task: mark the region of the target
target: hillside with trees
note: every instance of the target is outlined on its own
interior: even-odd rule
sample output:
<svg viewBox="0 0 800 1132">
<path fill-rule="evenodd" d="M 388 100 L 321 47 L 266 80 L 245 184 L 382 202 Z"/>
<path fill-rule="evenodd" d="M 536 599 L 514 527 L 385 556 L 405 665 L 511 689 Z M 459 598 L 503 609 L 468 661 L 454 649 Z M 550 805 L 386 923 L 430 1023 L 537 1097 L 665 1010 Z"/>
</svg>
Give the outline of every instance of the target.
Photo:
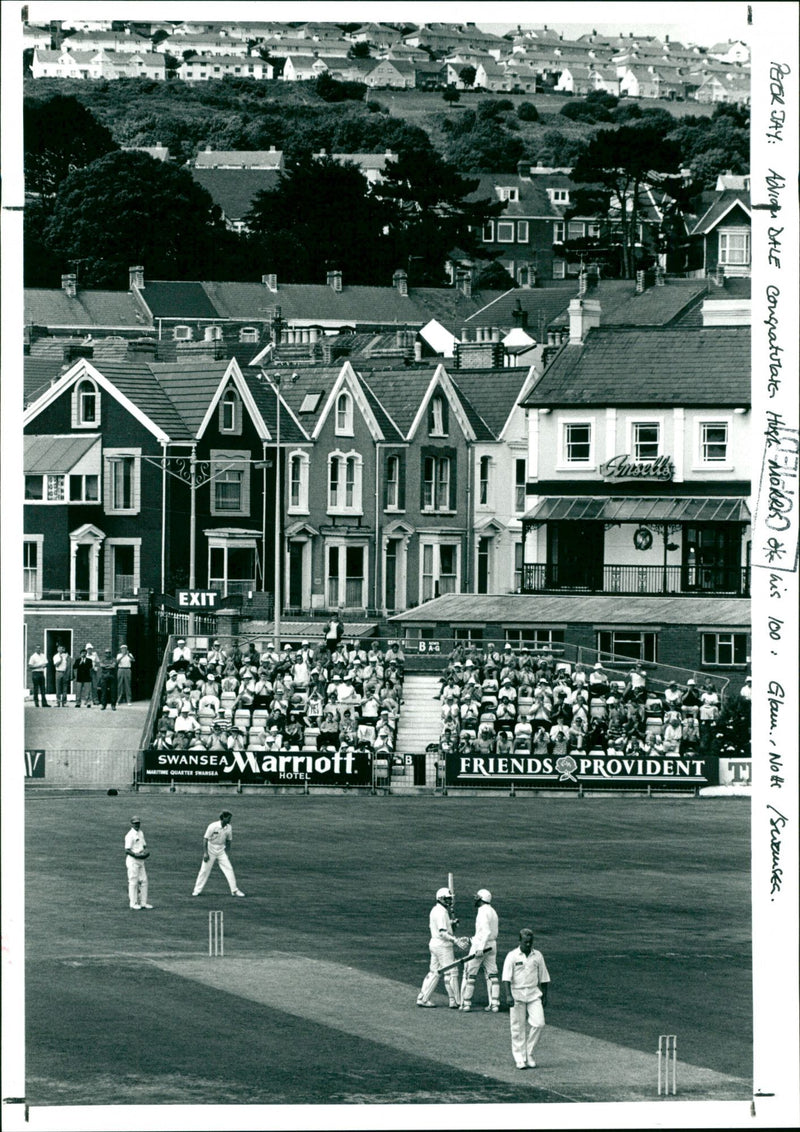
<svg viewBox="0 0 800 1132">
<path fill-rule="evenodd" d="M 396 265 L 414 257 L 421 282 L 441 281 L 448 251 L 455 246 L 470 252 L 472 228 L 494 214 L 497 201 L 466 207 L 471 173 L 515 173 L 520 163 L 575 167 L 577 178 L 618 194 L 621 181 L 611 179 L 609 148 L 634 130 L 641 172 L 661 172 L 663 182 L 690 168 L 694 191 L 712 187 L 720 171 L 746 172 L 749 146 L 749 111 L 723 104 L 710 113 L 672 115 L 669 110 L 607 96 L 553 100 L 536 96 L 509 98 L 467 91 L 455 108 L 436 95 L 405 100 L 387 92 L 370 92 L 359 83 L 262 81 L 230 78 L 199 84 L 129 80 L 83 82 L 45 79 L 26 83 L 24 130 L 26 188 L 30 195 L 26 221 L 25 273 L 27 285 L 56 286 L 62 271 L 77 267 L 84 286 L 122 286 L 131 255 L 164 277 L 258 279 L 266 262 L 294 281 L 317 281 L 332 260 L 348 264 L 347 277 L 354 282 L 385 282 Z M 285 168 L 277 199 L 256 204 L 249 235 L 228 232 L 215 206 L 184 167 L 204 147 L 222 150 L 266 150 L 273 146 L 284 153 Z M 321 153 L 382 153 L 389 149 L 400 156 L 398 165 L 380 191 L 369 193 L 359 171 L 325 168 L 325 177 L 337 183 L 315 191 L 326 204 L 329 222 L 305 223 L 314 193 L 307 177 L 322 175 L 312 156 Z M 120 152 L 121 147 L 167 146 L 173 161 L 167 164 Z M 169 226 L 192 233 L 190 252 L 174 245 Z M 141 202 L 139 212 L 124 179 L 134 175 Z M 337 224 L 330 223 L 331 202 L 340 198 L 350 204 L 337 210 Z M 407 120 L 400 112 L 405 105 L 417 107 Z"/>
</svg>

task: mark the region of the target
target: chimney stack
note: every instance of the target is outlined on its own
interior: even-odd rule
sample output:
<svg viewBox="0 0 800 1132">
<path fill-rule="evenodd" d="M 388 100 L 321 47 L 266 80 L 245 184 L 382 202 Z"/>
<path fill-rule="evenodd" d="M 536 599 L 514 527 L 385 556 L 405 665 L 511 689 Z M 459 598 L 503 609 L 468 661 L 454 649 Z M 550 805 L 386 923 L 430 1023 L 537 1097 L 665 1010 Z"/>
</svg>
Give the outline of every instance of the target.
<svg viewBox="0 0 800 1132">
<path fill-rule="evenodd" d="M 600 326 L 601 309 L 599 301 L 577 298 L 570 301 L 568 310 L 570 322 L 569 339 L 571 344 L 580 343 L 584 340 L 589 330 Z"/>
<path fill-rule="evenodd" d="M 460 290 L 465 297 L 471 297 L 472 293 L 472 273 L 470 268 L 458 268 L 456 274 L 456 285 L 458 290 Z"/>
<path fill-rule="evenodd" d="M 337 293 L 342 291 L 342 272 L 339 270 L 329 270 L 326 277 L 327 284 Z"/>
<path fill-rule="evenodd" d="M 512 315 L 514 326 L 526 329 L 528 325 L 528 312 L 522 309 L 521 303 L 518 298 L 512 311 Z"/>
<path fill-rule="evenodd" d="M 144 290 L 144 267 L 140 265 L 129 267 L 129 291 Z"/>
<path fill-rule="evenodd" d="M 61 285 L 62 289 L 69 298 L 75 298 L 77 293 L 77 275 L 74 273 L 70 273 L 61 275 Z"/>
<path fill-rule="evenodd" d="M 407 272 L 399 268 L 393 275 L 393 285 L 400 295 L 407 296 L 408 294 L 408 277 Z"/>
<path fill-rule="evenodd" d="M 645 270 L 637 270 L 636 274 L 635 293 L 638 294 L 642 294 L 645 289 Z"/>
<path fill-rule="evenodd" d="M 271 292 L 276 292 L 278 288 L 277 278 L 277 274 L 272 273 L 262 275 L 262 284 L 266 286 Z"/>
</svg>

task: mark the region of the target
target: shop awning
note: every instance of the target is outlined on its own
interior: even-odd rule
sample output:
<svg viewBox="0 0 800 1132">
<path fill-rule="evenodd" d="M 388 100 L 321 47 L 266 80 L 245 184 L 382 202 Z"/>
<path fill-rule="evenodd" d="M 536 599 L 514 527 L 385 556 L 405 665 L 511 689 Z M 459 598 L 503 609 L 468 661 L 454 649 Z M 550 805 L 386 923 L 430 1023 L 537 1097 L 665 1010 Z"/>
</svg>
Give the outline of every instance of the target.
<svg viewBox="0 0 800 1132">
<path fill-rule="evenodd" d="M 622 498 L 567 496 L 556 496 L 543 499 L 524 516 L 523 523 L 530 525 L 551 521 L 601 521 L 607 523 L 669 523 L 750 522 L 750 513 L 746 501 L 739 497 L 690 497 L 676 498 L 630 497 Z"/>
<path fill-rule="evenodd" d="M 59 475 L 69 474 L 96 446 L 97 452 L 96 466 L 86 467 L 81 471 L 99 473 L 100 467 L 99 455 L 100 439 L 97 435 L 72 436 L 29 435 L 24 437 L 24 472 L 28 475 L 54 474 Z"/>
</svg>

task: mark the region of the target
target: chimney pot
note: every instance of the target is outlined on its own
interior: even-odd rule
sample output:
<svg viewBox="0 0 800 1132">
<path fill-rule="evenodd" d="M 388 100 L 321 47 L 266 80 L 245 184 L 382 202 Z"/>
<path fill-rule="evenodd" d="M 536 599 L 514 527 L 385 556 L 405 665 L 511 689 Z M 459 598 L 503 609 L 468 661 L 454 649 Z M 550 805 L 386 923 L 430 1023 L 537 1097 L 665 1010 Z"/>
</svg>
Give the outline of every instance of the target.
<svg viewBox="0 0 800 1132">
<path fill-rule="evenodd" d="M 332 270 L 327 272 L 327 283 L 335 292 L 341 292 L 342 288 L 342 272 L 339 270 Z"/>
</svg>

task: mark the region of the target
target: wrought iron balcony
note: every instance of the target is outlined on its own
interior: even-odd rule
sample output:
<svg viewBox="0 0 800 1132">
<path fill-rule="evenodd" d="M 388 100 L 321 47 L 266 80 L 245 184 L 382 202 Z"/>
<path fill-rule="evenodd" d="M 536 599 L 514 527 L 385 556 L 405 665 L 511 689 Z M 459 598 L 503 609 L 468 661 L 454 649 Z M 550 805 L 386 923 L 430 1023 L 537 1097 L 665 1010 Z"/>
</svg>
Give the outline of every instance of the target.
<svg viewBox="0 0 800 1132">
<path fill-rule="evenodd" d="M 604 565 L 578 562 L 570 562 L 562 565 L 539 563 L 525 563 L 522 570 L 522 593 L 574 592 L 600 594 L 639 595 L 699 595 L 750 596 L 750 570 L 745 567 Z"/>
</svg>

